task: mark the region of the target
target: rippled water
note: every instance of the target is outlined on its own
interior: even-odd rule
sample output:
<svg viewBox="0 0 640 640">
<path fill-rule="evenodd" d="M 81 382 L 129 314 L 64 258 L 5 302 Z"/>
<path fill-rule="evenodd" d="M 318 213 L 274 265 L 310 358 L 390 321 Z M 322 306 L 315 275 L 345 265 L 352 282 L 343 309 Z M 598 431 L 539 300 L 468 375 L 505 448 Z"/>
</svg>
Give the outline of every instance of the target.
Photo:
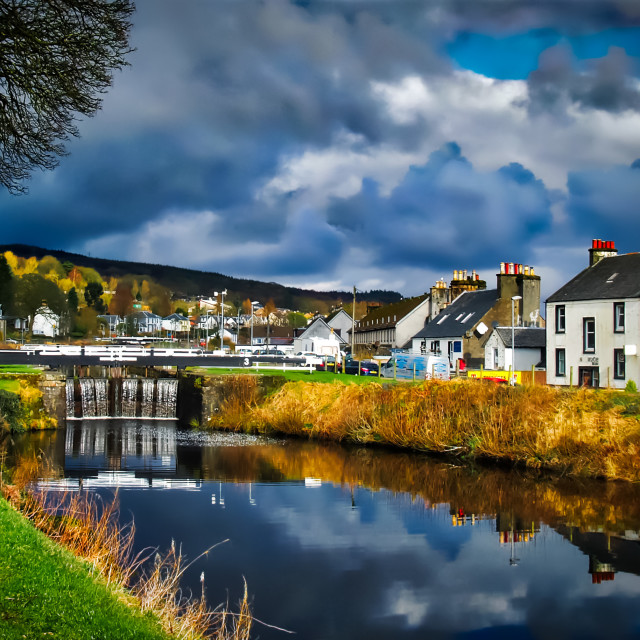
<svg viewBox="0 0 640 640">
<path fill-rule="evenodd" d="M 63 479 L 49 485 L 53 488 L 94 490 L 110 496 L 117 486 L 123 520 L 136 520 L 136 547 L 168 547 L 173 538 L 191 559 L 218 542 L 229 540 L 193 564 L 184 584 L 199 593 L 199 573 L 205 572 L 208 597 L 212 603 L 238 600 L 246 577 L 255 615 L 268 623 L 289 629 L 303 639 L 454 638 L 640 638 L 640 544 L 640 492 L 637 486 L 553 479 L 504 470 L 472 469 L 412 454 L 238 435 L 181 431 L 173 422 L 91 421 L 72 423 L 66 432 L 27 435 L 14 441 L 13 452 L 42 448 L 63 468 Z M 257 625 L 253 637 L 287 638 L 283 632 Z"/>
</svg>

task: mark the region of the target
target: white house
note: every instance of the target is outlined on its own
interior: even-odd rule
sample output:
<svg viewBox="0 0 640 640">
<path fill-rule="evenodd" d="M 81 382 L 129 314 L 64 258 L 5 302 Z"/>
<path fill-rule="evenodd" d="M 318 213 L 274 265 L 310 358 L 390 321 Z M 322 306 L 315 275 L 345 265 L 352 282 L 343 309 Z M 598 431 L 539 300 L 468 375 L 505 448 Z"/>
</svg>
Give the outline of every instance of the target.
<svg viewBox="0 0 640 640">
<path fill-rule="evenodd" d="M 168 333 L 174 334 L 179 333 L 188 333 L 190 330 L 190 319 L 177 313 L 174 313 L 162 319 L 162 330 Z"/>
<path fill-rule="evenodd" d="M 151 334 L 162 331 L 162 317 L 149 311 L 138 311 L 131 314 L 132 319 L 137 332 L 145 334 Z"/>
<path fill-rule="evenodd" d="M 343 309 L 339 309 L 339 310 L 329 315 L 326 320 L 328 326 L 333 329 L 333 332 L 345 340 L 348 340 L 353 326 L 353 318 Z"/>
<path fill-rule="evenodd" d="M 341 336 L 331 327 L 327 323 L 324 318 L 318 317 L 298 336 L 293 339 L 293 353 L 306 352 L 321 353 L 328 348 L 332 352 L 342 350 L 346 344 L 345 339 Z"/>
<path fill-rule="evenodd" d="M 485 345 L 485 356 L 484 369 L 489 370 L 498 370 L 527 371 L 536 366 L 544 366 L 545 356 L 545 329 L 534 327 L 496 327 L 491 333 Z M 515 354 L 512 344 L 512 336 L 515 343 Z"/>
<path fill-rule="evenodd" d="M 32 333 L 35 335 L 41 335 L 49 337 L 54 337 L 60 334 L 60 316 L 54 312 L 47 306 L 42 305 L 35 313 L 32 324 Z"/>
<path fill-rule="evenodd" d="M 640 386 L 640 362 L 638 354 L 640 343 L 640 253 L 618 254 L 613 241 L 594 240 L 589 251 L 589 266 L 547 299 L 547 383 L 555 385 L 606 386 L 623 389 L 630 379 Z"/>
</svg>

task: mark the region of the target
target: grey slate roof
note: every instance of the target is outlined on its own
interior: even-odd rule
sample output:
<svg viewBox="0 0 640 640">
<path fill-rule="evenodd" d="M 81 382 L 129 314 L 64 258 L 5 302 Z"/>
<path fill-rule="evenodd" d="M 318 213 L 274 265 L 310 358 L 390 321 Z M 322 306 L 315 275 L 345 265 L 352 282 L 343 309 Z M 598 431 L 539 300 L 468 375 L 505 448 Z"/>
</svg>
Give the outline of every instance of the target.
<svg viewBox="0 0 640 640">
<path fill-rule="evenodd" d="M 468 331 L 474 327 L 495 304 L 498 299 L 497 289 L 464 292 L 422 329 L 413 338 L 431 338 L 462 337 Z"/>
<path fill-rule="evenodd" d="M 531 328 L 516 327 L 513 331 L 516 348 L 544 348 L 546 345 L 546 330 L 542 328 L 529 327 Z M 507 349 L 512 347 L 512 329 L 509 327 L 498 327 L 495 329 Z"/>
<path fill-rule="evenodd" d="M 640 298 L 640 253 L 631 253 L 601 259 L 599 262 L 581 272 L 547 299 L 547 302 L 557 303 L 555 302 L 621 298 Z"/>
</svg>

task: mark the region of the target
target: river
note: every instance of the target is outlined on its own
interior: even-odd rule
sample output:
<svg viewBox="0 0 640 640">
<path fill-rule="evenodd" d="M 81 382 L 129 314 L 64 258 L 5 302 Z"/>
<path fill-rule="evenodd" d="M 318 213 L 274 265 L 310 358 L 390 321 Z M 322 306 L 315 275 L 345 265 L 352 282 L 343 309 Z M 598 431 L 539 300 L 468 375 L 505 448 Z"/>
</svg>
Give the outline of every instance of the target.
<svg viewBox="0 0 640 640">
<path fill-rule="evenodd" d="M 60 470 L 60 479 L 48 483 L 52 489 L 95 491 L 109 498 L 117 489 L 122 521 L 135 520 L 137 550 L 149 547 L 169 548 L 172 538 L 192 560 L 212 545 L 228 540 L 194 563 L 185 576 L 184 586 L 198 593 L 203 570 L 209 602 L 238 601 L 246 578 L 256 618 L 291 631 L 304 640 L 367 639 L 640 638 L 640 486 L 589 481 L 580 482 L 508 470 L 472 468 L 416 454 L 182 429 L 174 421 L 124 420 L 76 420 L 63 430 L 14 436 L 9 455 L 43 450 Z M 272 640 L 292 636 L 257 623 L 252 637 Z"/>
</svg>

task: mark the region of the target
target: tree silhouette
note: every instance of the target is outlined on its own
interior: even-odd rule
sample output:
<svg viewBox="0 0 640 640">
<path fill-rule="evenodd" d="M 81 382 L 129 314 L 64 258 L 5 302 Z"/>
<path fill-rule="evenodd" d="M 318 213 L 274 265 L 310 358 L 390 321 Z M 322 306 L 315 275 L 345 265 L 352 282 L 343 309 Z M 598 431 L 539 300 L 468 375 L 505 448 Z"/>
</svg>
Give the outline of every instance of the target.
<svg viewBox="0 0 640 640">
<path fill-rule="evenodd" d="M 131 51 L 128 40 L 134 6 L 130 0 L 3 0 L 0 7 L 0 183 L 13 193 L 26 192 L 24 182 L 35 168 L 52 169 L 58 164 L 58 157 L 66 153 L 64 143 L 79 133 L 76 124 L 77 115 L 92 116 L 101 106 L 101 96 L 111 83 L 113 71 L 126 66 L 125 55 Z"/>
</svg>

